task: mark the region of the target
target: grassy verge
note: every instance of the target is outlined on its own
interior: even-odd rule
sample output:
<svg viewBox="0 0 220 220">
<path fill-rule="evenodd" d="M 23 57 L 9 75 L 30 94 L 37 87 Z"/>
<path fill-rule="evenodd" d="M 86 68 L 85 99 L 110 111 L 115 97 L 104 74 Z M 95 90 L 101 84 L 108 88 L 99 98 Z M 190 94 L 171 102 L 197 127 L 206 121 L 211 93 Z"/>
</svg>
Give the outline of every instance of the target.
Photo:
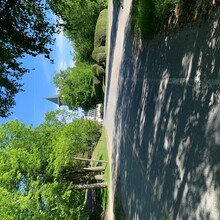
<svg viewBox="0 0 220 220">
<path fill-rule="evenodd" d="M 132 24 L 135 34 L 143 38 L 148 38 L 152 36 L 160 23 L 163 23 L 174 10 L 175 6 L 179 1 L 180 0 L 151 0 L 145 1 L 147 0 L 135 0 L 134 2 L 133 0 L 132 17 Z"/>
<path fill-rule="evenodd" d="M 93 152 L 92 159 L 104 160 L 108 161 L 108 157 L 107 142 L 106 132 L 104 126 L 102 129 L 102 134 L 100 138 L 98 143 Z M 104 210 L 107 210 L 108 202 L 108 189 L 101 189 L 101 190 L 102 206 Z M 105 174 L 104 172 L 105 181 L 109 186 L 110 182 L 110 168 L 109 163 L 106 163 L 104 164 L 105 168 Z M 99 164 L 96 162 L 91 163 L 92 166 L 96 166 Z"/>
</svg>

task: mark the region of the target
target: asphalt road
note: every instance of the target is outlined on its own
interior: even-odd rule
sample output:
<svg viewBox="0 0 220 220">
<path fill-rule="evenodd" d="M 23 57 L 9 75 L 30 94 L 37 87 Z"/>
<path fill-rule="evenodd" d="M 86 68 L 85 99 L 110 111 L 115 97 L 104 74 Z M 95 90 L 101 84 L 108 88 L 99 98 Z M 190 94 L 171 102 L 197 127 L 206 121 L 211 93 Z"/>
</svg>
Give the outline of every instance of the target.
<svg viewBox="0 0 220 220">
<path fill-rule="evenodd" d="M 125 220 L 170 219 L 192 219 L 219 220 L 220 216 L 220 26 L 220 10 L 216 10 L 208 20 L 201 20 L 178 29 L 174 30 L 167 36 L 160 34 L 147 41 L 142 41 L 134 37 L 131 28 L 131 6 L 132 0 L 125 2 L 123 9 L 111 4 L 109 8 L 110 29 L 108 71 L 105 105 L 105 124 L 108 136 L 112 178 L 111 184 L 112 194 L 112 203 L 118 203 L 121 207 L 121 214 Z"/>
</svg>

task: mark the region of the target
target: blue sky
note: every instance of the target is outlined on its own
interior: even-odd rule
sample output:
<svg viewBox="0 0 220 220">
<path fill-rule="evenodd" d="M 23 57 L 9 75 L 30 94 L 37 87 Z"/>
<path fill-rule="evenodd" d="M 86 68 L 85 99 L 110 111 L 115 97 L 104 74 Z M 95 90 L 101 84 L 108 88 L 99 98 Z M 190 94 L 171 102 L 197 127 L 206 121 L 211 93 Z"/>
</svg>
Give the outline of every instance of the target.
<svg viewBox="0 0 220 220">
<path fill-rule="evenodd" d="M 31 124 L 34 126 L 36 126 L 43 122 L 44 116 L 46 112 L 54 110 L 58 107 L 54 104 L 46 100 L 45 98 L 56 94 L 56 89 L 53 83 L 53 79 L 54 75 L 62 69 L 66 69 L 68 67 L 73 66 L 73 49 L 68 39 L 66 39 L 62 32 L 56 36 L 56 41 L 53 47 L 52 45 L 53 51 L 51 54 L 51 58 L 54 60 L 54 64 L 51 64 L 49 60 L 40 55 L 36 57 L 27 57 L 22 60 L 25 67 L 29 69 L 35 69 L 26 74 L 21 82 L 24 83 L 23 89 L 26 91 L 20 93 L 16 95 L 16 106 L 12 110 L 14 113 L 9 117 L 5 119 L 0 118 L 0 122 L 6 122 L 10 120 L 17 119 L 23 122 L 27 125 Z"/>
</svg>

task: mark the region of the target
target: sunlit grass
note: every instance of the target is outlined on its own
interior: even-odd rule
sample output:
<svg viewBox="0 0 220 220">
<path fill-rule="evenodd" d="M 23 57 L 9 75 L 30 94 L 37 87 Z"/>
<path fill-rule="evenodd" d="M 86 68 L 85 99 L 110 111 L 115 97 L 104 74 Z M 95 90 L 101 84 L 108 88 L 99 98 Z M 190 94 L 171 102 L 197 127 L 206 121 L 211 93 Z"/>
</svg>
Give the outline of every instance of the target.
<svg viewBox="0 0 220 220">
<path fill-rule="evenodd" d="M 93 152 L 92 159 L 101 160 L 109 161 L 108 160 L 108 155 L 107 142 L 106 131 L 104 127 L 102 129 L 102 134 L 100 138 L 98 143 Z M 106 210 L 108 205 L 108 189 L 101 189 L 102 205 L 103 209 Z M 103 163 L 104 167 L 105 165 L 105 170 L 104 175 L 105 181 L 109 186 L 110 182 L 110 166 L 108 162 L 107 163 Z M 101 165 L 96 162 L 92 162 L 91 165 L 94 166 Z"/>
<path fill-rule="evenodd" d="M 155 30 L 156 24 L 155 10 L 153 0 L 147 0 L 149 1 L 143 0 L 135 0 L 134 2 L 133 0 L 132 17 L 132 22 L 134 30 L 135 33 L 139 36 L 143 37 L 150 36 L 153 32 Z"/>
<path fill-rule="evenodd" d="M 132 15 L 132 24 L 135 34 L 143 38 L 147 38 L 151 37 L 154 33 L 157 27 L 168 18 L 168 17 L 173 11 L 175 7 L 175 5 L 180 1 L 178 0 L 134 0 L 133 2 Z"/>
</svg>

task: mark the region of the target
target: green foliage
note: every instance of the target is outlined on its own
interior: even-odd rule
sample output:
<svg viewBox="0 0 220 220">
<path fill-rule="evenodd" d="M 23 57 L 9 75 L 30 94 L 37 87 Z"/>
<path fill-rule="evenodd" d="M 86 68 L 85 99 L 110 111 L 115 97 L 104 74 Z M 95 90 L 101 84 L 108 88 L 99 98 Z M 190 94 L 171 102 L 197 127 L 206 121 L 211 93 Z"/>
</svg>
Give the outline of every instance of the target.
<svg viewBox="0 0 220 220">
<path fill-rule="evenodd" d="M 164 21 L 168 15 L 170 15 L 175 6 L 179 1 L 180 0 L 151 0 L 147 1 L 143 0 L 138 0 L 133 2 L 132 17 L 132 21 L 134 30 L 136 34 L 144 38 L 151 37 L 155 31 L 158 24 Z"/>
<path fill-rule="evenodd" d="M 104 112 L 104 106 L 105 105 L 101 104 L 100 111 L 100 112 L 103 116 Z"/>
<path fill-rule="evenodd" d="M 163 19 L 167 16 L 171 14 L 171 13 L 175 7 L 175 5 L 179 3 L 179 0 L 155 0 L 155 10 L 157 18 L 162 19 Z"/>
<path fill-rule="evenodd" d="M 45 120 L 44 124 L 49 125 L 51 125 L 51 127 L 58 127 L 74 121 L 74 120 L 79 118 L 78 114 L 74 112 L 70 111 L 67 111 L 63 109 L 58 109 L 54 111 L 50 111 L 45 114 Z"/>
<path fill-rule="evenodd" d="M 105 75 L 105 71 L 102 66 L 98 65 L 99 64 L 94 64 L 92 67 L 92 71 L 95 77 L 97 77 L 97 79 L 102 80 Z"/>
<path fill-rule="evenodd" d="M 105 102 L 104 101 L 104 93 L 102 89 L 102 81 L 101 81 L 97 78 L 94 76 L 94 83 L 93 87 L 95 95 L 97 100 L 97 104 Z"/>
<path fill-rule="evenodd" d="M 105 64 L 106 62 L 106 53 L 99 53 L 97 56 L 97 62 L 100 64 Z"/>
<path fill-rule="evenodd" d="M 106 46 L 105 48 L 106 41 L 107 23 L 107 16 L 108 12 L 107 9 L 104 9 L 104 10 L 100 12 L 96 25 L 94 41 L 94 49 L 92 53 L 92 58 L 100 64 L 102 64 L 106 63 Z"/>
<path fill-rule="evenodd" d="M 96 47 L 105 46 L 106 40 L 106 35 L 107 19 L 108 11 L 109 10 L 105 9 L 104 10 L 100 12 L 96 25 L 95 31 L 94 42 L 94 47 Z"/>
<path fill-rule="evenodd" d="M 101 61 L 99 56 L 101 53 L 101 55 L 105 54 L 105 47 L 103 46 L 99 46 L 101 47 L 95 47 L 92 53 L 92 58 L 99 63 L 99 61 Z"/>
<path fill-rule="evenodd" d="M 157 20 L 155 14 L 155 8 L 154 1 L 152 0 L 147 1 L 143 0 L 136 0 L 138 1 L 134 1 L 133 5 L 132 14 L 132 21 L 134 29 L 135 32 L 140 36 L 145 37 L 151 35 L 153 31 L 154 32 L 157 22 Z"/>
<path fill-rule="evenodd" d="M 96 98 L 93 92 L 93 76 L 90 65 L 86 63 L 80 63 L 75 66 L 76 67 L 70 68 L 64 71 L 61 71 L 55 75 L 54 80 L 54 82 L 56 86 L 60 90 L 61 102 L 66 105 L 70 108 L 72 109 L 76 109 L 79 107 L 83 108 L 84 110 L 88 110 L 95 106 L 97 102 Z"/>
<path fill-rule="evenodd" d="M 51 165 L 50 170 L 53 169 L 53 175 L 57 177 L 63 172 L 67 170 L 71 170 L 76 167 L 80 166 L 79 161 L 73 161 L 72 155 L 80 157 L 83 157 L 83 154 L 87 151 L 88 147 L 87 143 L 90 139 L 93 143 L 96 139 L 96 136 L 99 132 L 99 124 L 95 121 L 86 120 L 82 119 L 77 119 L 79 120 L 75 120 L 71 123 L 66 124 L 59 133 L 59 136 L 56 137 L 53 142 L 54 147 L 50 159 L 50 163 Z"/>
<path fill-rule="evenodd" d="M 50 220 L 59 219 L 85 219 L 83 208 L 84 192 L 72 190 L 72 180 L 66 177 L 66 172 L 71 171 L 73 167 L 80 165 L 73 161 L 73 156 L 81 154 L 85 151 L 87 140 L 91 140 L 99 131 L 99 125 L 94 121 L 89 121 L 81 119 L 76 119 L 69 123 L 60 123 L 58 126 L 55 122 L 60 113 L 53 113 L 49 120 L 47 117 L 46 121 L 37 128 L 27 127 L 22 123 L 18 121 L 11 121 L 0 126 L 0 215 L 0 219 L 46 219 Z"/>
<path fill-rule="evenodd" d="M 107 1 L 101 0 L 94 1 L 90 0 L 48 0 L 51 8 L 55 14 L 62 18 L 63 22 L 64 31 L 66 35 L 73 43 L 75 54 L 75 61 L 80 62 L 91 61 L 91 55 L 93 50 L 94 36 L 94 32 L 97 19 L 100 11 L 107 7 Z"/>
<path fill-rule="evenodd" d="M 101 8 L 107 8 L 108 6 L 108 1 L 106 0 L 96 0 L 97 3 L 101 6 L 103 7 Z"/>
<path fill-rule="evenodd" d="M 47 45 L 54 43 L 53 35 L 56 31 L 55 25 L 46 17 L 47 5 L 41 1 L 30 0 L 26 1 L 21 1 L 1 0 L 0 3 L 0 52 L 0 86 L 1 90 L 0 99 L 0 117 L 6 117 L 10 114 L 10 110 L 15 104 L 14 96 L 20 91 L 22 91 L 22 85 L 19 81 L 26 72 L 30 71 L 23 67 L 20 60 L 27 54 L 35 57 L 39 54 L 43 54 L 45 57 L 50 59 L 51 48 Z"/>
</svg>

